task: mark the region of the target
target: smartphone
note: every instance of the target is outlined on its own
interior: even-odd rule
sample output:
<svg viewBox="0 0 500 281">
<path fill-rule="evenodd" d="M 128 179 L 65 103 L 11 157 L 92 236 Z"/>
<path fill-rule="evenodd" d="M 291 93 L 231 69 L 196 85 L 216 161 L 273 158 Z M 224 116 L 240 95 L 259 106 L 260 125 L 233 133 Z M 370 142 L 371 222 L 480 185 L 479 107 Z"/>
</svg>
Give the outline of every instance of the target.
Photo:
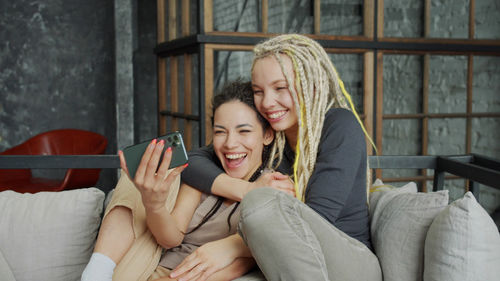
<svg viewBox="0 0 500 281">
<path fill-rule="evenodd" d="M 157 138 L 157 141 L 164 140 L 165 144 L 159 163 L 161 163 L 164 154 L 167 148 L 170 147 L 172 148 L 172 156 L 170 164 L 169 169 L 177 167 L 183 165 L 188 162 L 188 158 L 187 153 L 183 142 L 182 135 L 177 131 L 176 131 Z M 134 145 L 123 148 L 123 152 L 130 177 L 134 178 L 134 177 L 143 155 L 147 147 L 151 142 L 151 140 Z"/>
</svg>

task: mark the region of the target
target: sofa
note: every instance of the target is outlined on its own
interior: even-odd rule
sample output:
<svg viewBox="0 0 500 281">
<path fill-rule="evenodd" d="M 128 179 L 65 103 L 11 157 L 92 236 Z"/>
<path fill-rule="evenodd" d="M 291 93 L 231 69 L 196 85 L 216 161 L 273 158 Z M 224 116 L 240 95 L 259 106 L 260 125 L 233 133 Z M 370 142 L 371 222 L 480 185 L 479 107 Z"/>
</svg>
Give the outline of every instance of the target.
<svg viewBox="0 0 500 281">
<path fill-rule="evenodd" d="M 500 234 L 493 220 L 479 204 L 471 192 L 467 192 L 462 198 L 450 203 L 446 189 L 433 192 L 418 192 L 415 182 L 399 187 L 395 187 L 376 180 L 372 185 L 369 200 L 372 243 L 380 262 L 385 281 L 424 280 L 452 280 L 477 281 L 500 280 Z M 105 206 L 110 197 L 98 188 L 92 187 L 58 192 L 41 192 L 33 194 L 23 194 L 10 191 L 0 191 L 0 281 L 18 280 L 63 281 L 78 280 L 92 252 Z"/>
</svg>

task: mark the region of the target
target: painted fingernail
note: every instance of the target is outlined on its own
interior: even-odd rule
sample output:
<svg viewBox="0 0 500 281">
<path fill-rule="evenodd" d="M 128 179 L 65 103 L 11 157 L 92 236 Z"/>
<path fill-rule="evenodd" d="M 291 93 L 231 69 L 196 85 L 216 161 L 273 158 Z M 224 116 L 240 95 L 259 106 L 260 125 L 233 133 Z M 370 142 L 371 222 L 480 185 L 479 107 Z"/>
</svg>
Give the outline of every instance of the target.
<svg viewBox="0 0 500 281">
<path fill-rule="evenodd" d="M 163 145 L 165 141 L 163 139 L 161 140 L 160 140 L 158 144 Z"/>
<path fill-rule="evenodd" d="M 172 149 L 173 148 L 169 147 L 165 150 L 168 152 L 172 151 Z"/>
<path fill-rule="evenodd" d="M 156 139 L 153 139 L 149 145 L 149 149 L 153 149 L 155 147 L 156 143 Z"/>
<path fill-rule="evenodd" d="M 187 163 L 183 165 L 184 168 L 188 167 L 189 164 Z"/>
</svg>

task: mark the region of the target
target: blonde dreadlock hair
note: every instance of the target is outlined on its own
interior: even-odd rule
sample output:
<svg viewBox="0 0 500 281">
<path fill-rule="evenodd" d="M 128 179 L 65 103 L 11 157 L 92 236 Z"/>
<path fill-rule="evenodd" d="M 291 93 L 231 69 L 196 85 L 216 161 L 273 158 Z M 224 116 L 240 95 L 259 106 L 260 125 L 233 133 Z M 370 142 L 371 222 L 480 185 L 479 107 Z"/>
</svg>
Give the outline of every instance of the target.
<svg viewBox="0 0 500 281">
<path fill-rule="evenodd" d="M 319 143 L 326 113 L 331 107 L 344 108 L 353 111 L 365 134 L 373 145 L 355 110 L 350 97 L 338 75 L 336 70 L 326 52 L 317 42 L 304 36 L 296 34 L 287 34 L 272 38 L 255 46 L 252 72 L 256 61 L 262 58 L 271 56 L 276 58 L 287 81 L 288 87 L 292 97 L 298 117 L 298 134 L 295 152 L 296 154 L 293 168 L 296 197 L 302 201 L 305 201 L 305 189 L 315 166 Z M 284 131 L 276 132 L 275 142 L 271 150 L 270 159 L 276 159 L 274 169 L 278 166 L 281 161 L 286 141 Z M 291 60 L 294 73 L 286 73 L 281 55 L 287 55 Z M 367 168 L 367 191 L 369 187 L 369 168 Z M 269 166 L 273 165 L 273 161 L 269 161 Z"/>
</svg>

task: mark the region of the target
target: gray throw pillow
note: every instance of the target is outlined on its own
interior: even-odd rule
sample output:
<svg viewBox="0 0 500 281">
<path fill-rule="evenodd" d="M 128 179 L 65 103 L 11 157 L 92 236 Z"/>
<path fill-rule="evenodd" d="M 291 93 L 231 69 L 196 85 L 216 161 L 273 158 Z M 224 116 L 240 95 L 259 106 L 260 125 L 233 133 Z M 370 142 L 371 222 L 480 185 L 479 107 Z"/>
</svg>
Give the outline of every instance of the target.
<svg viewBox="0 0 500 281">
<path fill-rule="evenodd" d="M 0 276 L 2 281 L 16 281 L 8 263 L 3 255 L 3 254 L 0 250 Z"/>
<path fill-rule="evenodd" d="M 427 231 L 435 216 L 442 211 L 448 203 L 448 191 L 426 193 L 418 192 L 415 183 L 410 183 L 400 188 L 377 188 L 370 196 L 371 237 L 375 252 L 379 259 L 385 281 L 413 281 L 422 280 L 424 259 L 424 245 Z"/>
<path fill-rule="evenodd" d="M 432 223 L 428 231 L 425 246 L 424 281 L 434 281 L 458 280 L 465 281 L 487 281 L 500 280 L 500 235 L 497 228 L 492 219 L 488 214 L 479 204 L 471 193 L 467 192 L 464 197 L 453 202 L 438 215 Z"/>
<path fill-rule="evenodd" d="M 96 188 L 88 188 L 58 192 L 42 192 L 34 194 L 22 194 L 11 191 L 0 192 L 0 248 L 17 281 L 33 280 L 44 281 L 63 281 L 80 280 L 81 274 L 89 259 L 92 252 L 100 222 L 103 205 L 104 193 Z"/>
</svg>

